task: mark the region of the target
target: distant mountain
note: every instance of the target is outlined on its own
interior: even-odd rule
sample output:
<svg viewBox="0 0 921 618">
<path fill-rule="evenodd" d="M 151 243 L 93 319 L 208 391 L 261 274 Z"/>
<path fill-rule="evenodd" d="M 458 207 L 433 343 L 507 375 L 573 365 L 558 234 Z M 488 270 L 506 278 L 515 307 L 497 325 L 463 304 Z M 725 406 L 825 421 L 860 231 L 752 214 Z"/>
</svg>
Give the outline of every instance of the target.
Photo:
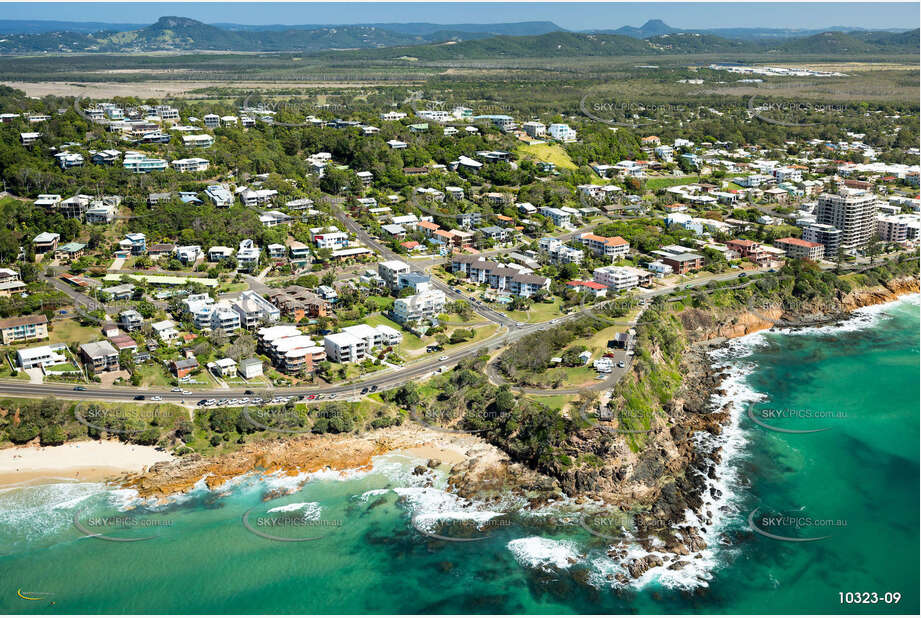
<svg viewBox="0 0 921 618">
<path fill-rule="evenodd" d="M 391 24 L 397 31 L 377 25 L 245 27 L 233 29 L 233 24 L 211 25 L 185 17 L 166 16 L 153 24 L 133 29 L 70 30 L 9 34 L 0 43 L 0 53 L 63 52 L 120 52 L 196 50 L 247 51 L 296 51 L 309 52 L 340 49 L 358 49 L 417 45 L 484 38 L 506 33 L 541 33 L 560 29 L 555 24 L 548 22 L 443 25 L 439 24 Z"/>
<path fill-rule="evenodd" d="M 600 30 L 595 32 L 621 35 L 644 39 L 649 37 L 662 35 L 680 31 L 679 29 L 673 28 L 661 20 L 656 19 L 647 21 L 643 26 L 638 28 L 630 26 L 626 26 L 613 30 Z"/>
<path fill-rule="evenodd" d="M 747 28 L 741 27 L 731 28 L 689 29 L 675 28 L 658 19 L 648 21 L 641 27 L 626 26 L 616 29 L 596 30 L 587 30 L 582 32 L 601 34 L 615 34 L 637 38 L 646 39 L 664 34 L 685 33 L 693 33 L 714 35 L 724 38 L 747 40 L 785 39 L 806 37 L 827 32 L 846 32 L 854 34 L 868 31 L 859 27 L 835 26 L 817 29 L 771 28 Z M 903 29 L 890 29 L 873 31 L 885 33 L 901 33 Z"/>
<path fill-rule="evenodd" d="M 827 33 L 808 38 L 766 42 L 728 39 L 709 34 L 676 32 L 641 39 L 624 35 L 608 34 L 557 32 L 537 36 L 511 37 L 502 36 L 447 45 L 423 45 L 370 50 L 358 50 L 337 52 L 334 57 L 341 58 L 372 60 L 392 60 L 408 58 L 423 60 L 452 60 L 497 58 L 554 57 L 687 54 L 732 52 L 755 53 L 769 51 L 786 53 L 919 53 L 918 30 L 906 33 L 864 33 L 857 35 L 838 33 Z"/>
<path fill-rule="evenodd" d="M 167 16 L 153 24 L 133 29 L 121 25 L 117 28 L 91 29 L 113 24 L 80 24 L 84 31 L 72 30 L 10 33 L 0 36 L 0 54 L 91 52 L 127 53 L 153 51 L 193 51 L 197 50 L 259 52 L 343 53 L 343 57 L 377 59 L 409 57 L 430 60 L 476 58 L 599 56 L 623 55 L 778 51 L 796 53 L 912 53 L 918 51 L 918 31 L 893 33 L 876 31 L 824 32 L 804 37 L 725 37 L 706 31 L 693 32 L 675 29 L 660 20 L 651 20 L 639 28 L 627 27 L 611 32 L 576 33 L 563 30 L 551 22 L 528 22 L 493 24 L 433 24 L 427 23 L 326 26 L 235 26 L 231 24 L 214 25 L 183 17 Z M 30 21 L 19 27 L 37 29 L 40 22 Z"/>
<path fill-rule="evenodd" d="M 134 30 L 142 28 L 150 24 L 111 23 L 101 22 L 83 22 L 40 20 L 0 20 L 0 34 L 37 34 L 57 32 L 90 33 L 104 31 L 115 31 Z"/>
</svg>

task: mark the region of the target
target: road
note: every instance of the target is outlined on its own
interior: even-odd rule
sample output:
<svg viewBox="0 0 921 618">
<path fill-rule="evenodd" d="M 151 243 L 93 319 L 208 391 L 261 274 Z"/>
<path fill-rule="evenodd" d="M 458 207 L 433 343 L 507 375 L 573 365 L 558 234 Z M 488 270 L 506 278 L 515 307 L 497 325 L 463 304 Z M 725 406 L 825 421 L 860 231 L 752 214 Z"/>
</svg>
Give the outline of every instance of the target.
<svg viewBox="0 0 921 618">
<path fill-rule="evenodd" d="M 456 291 L 433 275 L 432 284 L 454 300 L 462 299 L 468 302 L 478 314 L 499 326 L 500 331 L 486 340 L 449 351 L 444 360 L 429 358 L 417 361 L 400 368 L 378 371 L 350 384 L 294 387 L 278 389 L 286 395 L 334 394 L 338 397 L 358 397 L 363 389 L 388 390 L 433 374 L 442 366 L 450 367 L 485 350 L 496 351 L 525 336 L 546 328 L 549 324 L 577 318 L 588 313 L 590 307 L 547 322 L 517 325 L 515 321 L 507 316 L 481 304 L 475 299 Z M 199 399 L 223 399 L 243 394 L 245 387 L 211 390 L 196 390 L 190 395 L 155 389 L 139 389 L 135 387 L 105 387 L 87 386 L 85 391 L 74 391 L 71 384 L 32 384 L 19 380 L 0 380 L 0 393 L 8 396 L 38 398 L 52 396 L 64 399 L 91 400 L 133 401 L 140 391 L 146 398 L 145 403 L 153 396 L 160 396 L 164 402 L 192 404 Z M 692 280 L 639 293 L 639 298 L 645 300 L 683 289 L 692 289 L 709 284 L 739 278 L 740 271 L 732 270 L 724 273 L 702 276 Z M 401 257 L 371 237 L 363 228 L 335 204 L 332 209 L 337 219 L 367 246 L 377 251 L 386 259 L 397 259 Z M 629 365 L 624 368 L 618 368 L 605 380 L 585 388 L 541 389 L 520 388 L 519 392 L 542 395 L 574 395 L 586 390 L 599 390 L 613 387 L 629 369 Z M 68 294 L 76 304 L 88 307 L 98 306 L 95 300 L 79 292 L 56 278 L 45 278 L 50 284 Z M 264 292 L 269 288 L 255 277 L 245 276 L 246 282 L 257 292 Z M 737 287 L 749 285 L 766 273 L 765 268 L 755 271 L 746 271 L 748 279 Z M 862 270 L 872 267 L 865 262 L 849 265 L 848 270 Z M 632 358 L 623 353 L 614 360 L 629 362 Z M 256 392 L 275 389 L 262 387 L 251 387 Z M 822 264 L 824 269 L 829 270 L 836 267 L 832 264 Z M 494 369 L 489 366 L 487 373 L 496 378 Z M 582 231 L 569 232 L 570 238 Z"/>
</svg>

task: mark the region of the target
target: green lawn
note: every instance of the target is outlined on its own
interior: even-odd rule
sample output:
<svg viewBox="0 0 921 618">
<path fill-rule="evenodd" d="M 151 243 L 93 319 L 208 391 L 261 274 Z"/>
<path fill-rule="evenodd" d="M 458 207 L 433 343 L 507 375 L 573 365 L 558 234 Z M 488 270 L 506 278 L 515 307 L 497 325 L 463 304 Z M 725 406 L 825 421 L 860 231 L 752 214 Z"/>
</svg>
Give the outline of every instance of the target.
<svg viewBox="0 0 921 618">
<path fill-rule="evenodd" d="M 159 387 L 171 387 L 172 375 L 168 373 L 167 369 L 161 365 L 155 362 L 150 361 L 136 367 L 136 373 L 141 376 L 141 386 L 156 388 Z"/>
<path fill-rule="evenodd" d="M 403 336 L 402 342 L 399 346 L 400 350 L 413 351 L 425 348 L 426 342 L 414 334 L 402 330 L 401 326 L 383 315 L 379 314 L 374 314 L 365 318 L 363 322 L 371 327 L 382 325 L 387 325 L 401 332 Z"/>
<path fill-rule="evenodd" d="M 554 299 L 552 303 L 534 302 L 528 311 L 504 311 L 505 314 L 518 322 L 531 323 L 545 322 L 562 316 L 561 308 L 562 304 L 559 299 Z"/>
<path fill-rule="evenodd" d="M 518 152 L 521 156 L 539 161 L 549 162 L 554 164 L 557 169 L 565 169 L 574 170 L 578 169 L 563 147 L 559 144 L 543 143 L 545 144 L 523 144 L 518 147 Z"/>
<path fill-rule="evenodd" d="M 574 397 L 570 395 L 560 395 L 544 396 L 528 395 L 527 398 L 536 402 L 544 405 L 552 409 L 559 410 L 566 406 Z"/>
<path fill-rule="evenodd" d="M 84 343 L 102 339 L 101 325 L 81 326 L 76 320 L 70 319 L 51 322 L 52 328 L 49 333 L 49 343 L 64 343 L 68 344 L 73 342 Z"/>
<path fill-rule="evenodd" d="M 695 183 L 699 182 L 699 176 L 664 177 L 655 177 L 647 179 L 644 186 L 646 191 L 653 191 L 673 186 Z"/>
</svg>

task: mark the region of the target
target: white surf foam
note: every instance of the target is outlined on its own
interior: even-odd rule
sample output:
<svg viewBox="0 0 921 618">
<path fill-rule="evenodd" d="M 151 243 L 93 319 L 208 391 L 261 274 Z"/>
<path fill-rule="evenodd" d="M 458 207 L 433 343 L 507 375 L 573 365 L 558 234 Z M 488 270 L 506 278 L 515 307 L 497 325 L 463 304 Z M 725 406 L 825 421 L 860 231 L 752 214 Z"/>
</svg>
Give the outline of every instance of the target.
<svg viewBox="0 0 921 618">
<path fill-rule="evenodd" d="M 566 569 L 579 562 L 580 558 L 576 546 L 573 542 L 564 540 L 556 540 L 538 536 L 533 536 L 511 540 L 506 547 L 511 551 L 518 563 L 525 567 L 542 569 L 547 570 L 553 568 L 561 570 Z"/>
</svg>

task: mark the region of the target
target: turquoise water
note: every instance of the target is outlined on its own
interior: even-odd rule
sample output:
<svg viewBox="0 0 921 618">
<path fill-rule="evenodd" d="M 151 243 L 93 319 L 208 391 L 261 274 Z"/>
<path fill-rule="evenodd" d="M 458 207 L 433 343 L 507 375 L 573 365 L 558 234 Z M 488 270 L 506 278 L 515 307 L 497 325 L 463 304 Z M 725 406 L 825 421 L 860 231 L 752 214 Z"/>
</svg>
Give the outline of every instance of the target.
<svg viewBox="0 0 921 618">
<path fill-rule="evenodd" d="M 443 492 L 444 471 L 429 479 L 411 475 L 414 460 L 392 455 L 376 459 L 374 471 L 347 476 L 315 475 L 296 493 L 264 503 L 265 492 L 293 483 L 290 479 L 243 479 L 217 493 L 201 489 L 168 506 L 139 505 L 131 493 L 92 484 L 66 484 L 8 490 L 0 494 L 0 609 L 6 613 L 516 613 L 772 613 L 918 613 L 919 355 L 917 299 L 874 309 L 838 328 L 756 335 L 737 341 L 714 358 L 731 372 L 723 399 L 736 407 L 735 423 L 722 435 L 721 496 L 708 506 L 718 518 L 707 534 L 711 547 L 681 570 L 655 569 L 630 588 L 615 587 L 609 578 L 617 564 L 606 556 L 607 544 L 583 530 L 558 507 L 535 513 L 514 512 L 515 505 L 468 505 Z M 755 519 L 761 530 L 792 538 L 830 537 L 810 542 L 779 541 L 753 532 L 746 519 L 755 507 L 763 512 L 821 519 L 821 524 L 793 526 Z M 839 605 L 839 592 L 901 592 L 898 605 Z M 84 529 L 118 538 L 154 537 L 144 541 L 122 542 L 88 538 L 73 523 L 74 514 Z M 756 420 L 780 429 L 825 431 L 797 434 L 774 431 L 752 421 L 744 412 L 751 402 Z M 151 527 L 97 521 L 102 516 L 129 516 Z M 256 533 L 301 541 L 272 540 L 248 530 L 241 520 L 245 514 Z M 426 534 L 476 540 L 451 542 Z M 42 600 L 20 600 L 16 589 Z M 764 409 L 784 410 L 785 415 L 762 415 Z"/>
</svg>

